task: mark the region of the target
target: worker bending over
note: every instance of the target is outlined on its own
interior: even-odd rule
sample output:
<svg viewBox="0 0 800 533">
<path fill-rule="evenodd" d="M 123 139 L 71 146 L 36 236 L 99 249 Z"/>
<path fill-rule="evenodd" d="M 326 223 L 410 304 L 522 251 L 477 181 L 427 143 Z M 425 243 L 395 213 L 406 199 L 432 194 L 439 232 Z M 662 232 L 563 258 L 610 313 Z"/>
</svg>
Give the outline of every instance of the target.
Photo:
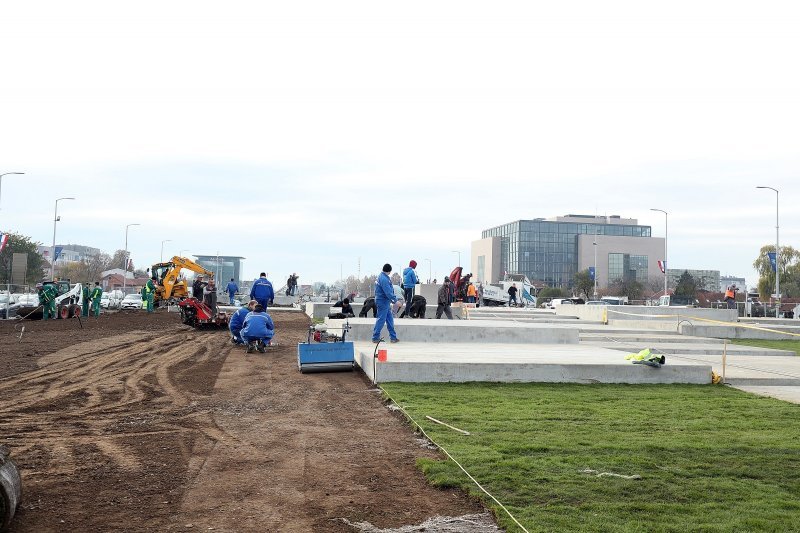
<svg viewBox="0 0 800 533">
<path fill-rule="evenodd" d="M 244 320 L 244 323 L 240 333 L 242 338 L 247 345 L 247 353 L 251 353 L 256 350 L 261 353 L 266 352 L 266 346 L 270 344 L 271 340 L 274 335 L 274 324 L 271 318 L 260 304 L 256 304 L 252 312 L 248 313 Z"/>
<path fill-rule="evenodd" d="M 243 306 L 235 312 L 233 314 L 229 322 L 229 329 L 232 335 L 231 342 L 235 344 L 246 344 L 241 335 L 241 330 L 244 324 L 244 320 L 249 313 L 254 310 L 257 303 L 255 300 L 251 300 L 248 304 Z"/>
<path fill-rule="evenodd" d="M 50 282 L 42 284 L 37 284 L 39 301 L 43 309 L 43 320 L 47 320 L 51 318 L 56 318 L 56 304 L 55 300 L 58 292 L 55 286 Z"/>
</svg>

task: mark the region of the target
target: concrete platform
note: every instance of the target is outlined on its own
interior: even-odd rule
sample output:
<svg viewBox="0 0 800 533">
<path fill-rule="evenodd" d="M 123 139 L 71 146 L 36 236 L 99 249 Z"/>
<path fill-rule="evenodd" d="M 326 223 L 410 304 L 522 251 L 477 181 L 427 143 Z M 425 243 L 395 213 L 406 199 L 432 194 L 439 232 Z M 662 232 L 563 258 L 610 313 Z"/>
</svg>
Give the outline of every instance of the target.
<svg viewBox="0 0 800 533">
<path fill-rule="evenodd" d="M 723 339 L 752 339 L 775 340 L 785 340 L 800 339 L 800 325 L 796 324 L 788 326 L 779 322 L 769 323 L 760 318 L 761 322 L 751 320 L 731 326 L 699 323 L 683 323 L 679 325 L 679 330 L 682 334 Z"/>
<path fill-rule="evenodd" d="M 273 307 L 268 307 L 267 312 L 271 315 L 275 313 L 303 313 L 302 309 L 295 307 L 279 307 L 271 306 Z M 221 311 L 225 311 L 229 313 L 232 313 L 240 309 L 240 306 L 218 305 L 218 309 Z"/>
<path fill-rule="evenodd" d="M 659 384 L 674 383 L 709 384 L 711 379 L 711 364 L 687 361 L 671 362 L 659 369 L 627 362 L 620 352 L 597 347 L 570 345 L 520 345 L 500 344 L 414 343 L 402 342 L 395 344 L 379 344 L 380 349 L 387 349 L 388 361 L 382 362 L 374 361 L 375 343 L 355 342 L 356 362 L 370 379 L 374 378 L 373 367 L 377 372 L 377 382 L 518 382 Z"/>
<path fill-rule="evenodd" d="M 395 319 L 395 327 L 401 342 L 457 343 L 472 343 L 531 344 L 577 344 L 579 333 L 577 328 L 556 324 L 528 324 L 511 322 L 489 321 L 440 320 Z M 347 339 L 355 341 L 371 341 L 375 318 L 352 318 L 347 320 L 352 327 Z M 345 320 L 325 319 L 330 328 L 341 328 Z M 385 327 L 382 334 L 387 341 L 390 340 Z"/>
<path fill-rule="evenodd" d="M 721 357 L 723 352 L 723 343 L 659 343 L 655 339 L 647 342 L 631 343 L 621 340 L 617 342 L 585 341 L 580 344 L 599 346 L 629 353 L 646 348 L 656 349 L 660 353 L 668 354 L 697 355 L 708 355 Z M 795 356 L 794 352 L 790 351 L 728 344 L 727 351 L 728 356 L 753 356 L 757 357 L 780 356 Z"/>
</svg>

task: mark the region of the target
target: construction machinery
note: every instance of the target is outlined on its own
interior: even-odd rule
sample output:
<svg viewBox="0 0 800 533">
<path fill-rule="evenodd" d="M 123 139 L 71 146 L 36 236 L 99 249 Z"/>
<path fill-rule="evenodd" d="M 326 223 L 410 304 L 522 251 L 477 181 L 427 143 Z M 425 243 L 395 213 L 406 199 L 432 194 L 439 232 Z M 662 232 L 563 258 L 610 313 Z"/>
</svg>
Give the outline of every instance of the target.
<svg viewBox="0 0 800 533">
<path fill-rule="evenodd" d="M 151 276 L 156 278 L 156 289 L 154 299 L 154 303 L 157 305 L 162 302 L 170 304 L 179 302 L 189 296 L 189 290 L 186 281 L 180 275 L 182 270 L 186 269 L 196 273 L 208 276 L 213 279 L 214 273 L 206 269 L 188 258 L 174 256 L 170 261 L 153 265 L 150 270 Z"/>
<path fill-rule="evenodd" d="M 227 327 L 229 320 L 227 313 L 220 311 L 215 313 L 213 309 L 196 298 L 190 297 L 184 299 L 179 303 L 181 318 L 182 322 L 195 328 L 218 327 Z"/>
<path fill-rule="evenodd" d="M 0 445 L 0 531 L 7 531 L 10 527 L 13 518 L 21 502 L 22 492 L 22 481 L 17 467 L 13 460 L 9 457 L 11 451 L 4 445 Z"/>
<path fill-rule="evenodd" d="M 298 366 L 301 373 L 318 372 L 352 371 L 355 365 L 354 350 L 354 344 L 345 340 L 346 335 L 350 328 L 349 322 L 345 322 L 341 329 L 341 336 L 328 332 L 328 326 L 324 324 L 310 325 L 308 334 L 307 343 L 298 343 Z"/>
<path fill-rule="evenodd" d="M 536 306 L 537 302 L 536 292 L 535 288 L 524 274 L 516 274 L 512 273 L 505 275 L 503 280 L 495 283 L 487 284 L 483 284 L 483 301 L 485 306 L 500 306 L 507 305 L 509 301 L 509 297 L 508 290 L 512 285 L 516 285 L 518 292 L 518 300 L 521 306 Z"/>
<path fill-rule="evenodd" d="M 55 298 L 56 308 L 56 318 L 60 318 L 65 319 L 80 315 L 82 300 L 82 284 L 78 283 L 71 285 L 69 280 L 64 280 L 44 281 L 43 284 L 51 284 L 55 286 L 57 291 L 57 297 Z M 24 305 L 18 307 L 16 311 L 18 317 L 30 319 L 42 319 L 44 310 L 36 298 L 36 304 Z"/>
</svg>

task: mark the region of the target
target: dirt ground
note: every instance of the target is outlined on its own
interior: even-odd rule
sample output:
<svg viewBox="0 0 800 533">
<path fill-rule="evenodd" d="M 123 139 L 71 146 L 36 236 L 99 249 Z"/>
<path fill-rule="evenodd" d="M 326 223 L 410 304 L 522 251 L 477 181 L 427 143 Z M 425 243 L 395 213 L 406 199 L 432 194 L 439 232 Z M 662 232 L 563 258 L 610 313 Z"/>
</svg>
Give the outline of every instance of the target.
<svg viewBox="0 0 800 533">
<path fill-rule="evenodd" d="M 181 324 L 177 314 L 160 311 L 152 315 L 139 312 L 110 313 L 78 323 L 77 319 L 26 323 L 20 340 L 20 323 L 0 321 L 0 443 L 8 445 L 23 477 L 23 501 L 10 531 L 19 532 L 137 530 L 292 531 L 358 532 L 349 523 L 368 522 L 382 528 L 418 524 L 433 516 L 458 516 L 485 512 L 479 503 L 460 492 L 430 487 L 415 466 L 416 458 L 439 456 L 421 444 L 406 423 L 388 411 L 373 387 L 359 371 L 301 375 L 296 366 L 296 344 L 307 336 L 308 318 L 301 313 L 273 312 L 279 345 L 266 354 L 249 354 L 229 343 L 226 331 L 198 331 Z"/>
</svg>

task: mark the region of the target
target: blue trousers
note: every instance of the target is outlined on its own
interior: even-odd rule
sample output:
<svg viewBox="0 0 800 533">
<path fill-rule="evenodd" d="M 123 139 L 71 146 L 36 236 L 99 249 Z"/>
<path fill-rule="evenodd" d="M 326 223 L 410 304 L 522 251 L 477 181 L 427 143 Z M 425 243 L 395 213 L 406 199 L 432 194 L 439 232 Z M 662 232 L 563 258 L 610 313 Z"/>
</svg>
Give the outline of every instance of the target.
<svg viewBox="0 0 800 533">
<path fill-rule="evenodd" d="M 265 345 L 270 343 L 272 337 L 251 336 L 245 335 L 241 335 L 245 343 L 249 343 L 255 341 L 260 340 L 264 341 Z"/>
<path fill-rule="evenodd" d="M 241 334 L 241 328 L 236 328 L 238 329 L 230 329 L 230 331 L 233 337 L 236 341 L 236 342 L 240 344 L 244 344 L 245 342 L 242 337 Z"/>
<path fill-rule="evenodd" d="M 378 339 L 385 323 L 391 339 L 398 339 L 394 327 L 394 319 L 391 311 L 392 303 L 387 301 L 378 303 L 376 300 L 377 314 L 372 337 L 374 341 Z"/>
<path fill-rule="evenodd" d="M 262 306 L 264 311 L 266 311 L 268 306 L 267 307 L 268 300 L 266 299 L 256 299 L 257 302 Z"/>
</svg>

